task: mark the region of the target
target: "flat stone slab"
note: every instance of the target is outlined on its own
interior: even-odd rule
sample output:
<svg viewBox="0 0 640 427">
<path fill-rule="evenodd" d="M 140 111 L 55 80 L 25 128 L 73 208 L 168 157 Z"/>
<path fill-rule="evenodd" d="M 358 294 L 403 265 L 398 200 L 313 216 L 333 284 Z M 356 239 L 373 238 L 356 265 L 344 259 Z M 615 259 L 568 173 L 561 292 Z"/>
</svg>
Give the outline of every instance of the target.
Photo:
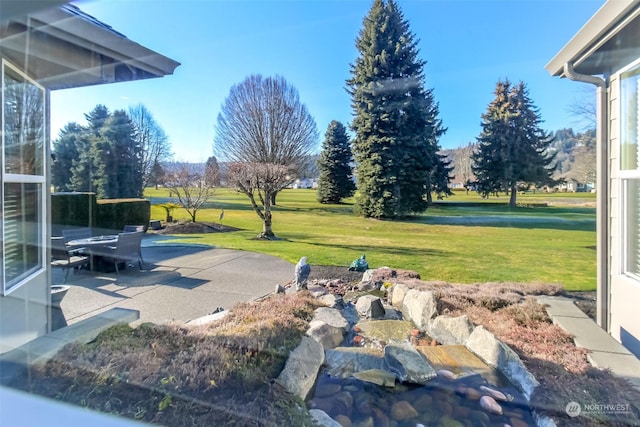
<svg viewBox="0 0 640 427">
<path fill-rule="evenodd" d="M 423 355 L 416 350 L 410 343 L 398 343 L 385 346 L 384 355 L 385 367 L 396 375 L 400 381 L 416 384 L 424 384 L 436 377 L 436 372 Z"/>
<path fill-rule="evenodd" d="M 380 341 L 393 342 L 407 341 L 409 339 L 411 330 L 414 328 L 412 322 L 399 320 L 366 320 L 357 323 L 356 326 L 361 329 L 361 334 L 365 337 Z"/>
<path fill-rule="evenodd" d="M 463 345 L 441 345 L 439 346 L 419 346 L 415 348 L 422 354 L 437 371 L 443 369 L 450 371 L 460 377 L 471 376 L 469 375 L 479 374 L 491 384 L 499 384 L 498 373 Z"/>
<path fill-rule="evenodd" d="M 325 351 L 325 364 L 329 375 L 341 378 L 349 378 L 356 372 L 364 371 L 374 369 L 382 369 L 384 364 L 384 352 L 380 349 L 357 347 L 340 347 Z"/>
</svg>

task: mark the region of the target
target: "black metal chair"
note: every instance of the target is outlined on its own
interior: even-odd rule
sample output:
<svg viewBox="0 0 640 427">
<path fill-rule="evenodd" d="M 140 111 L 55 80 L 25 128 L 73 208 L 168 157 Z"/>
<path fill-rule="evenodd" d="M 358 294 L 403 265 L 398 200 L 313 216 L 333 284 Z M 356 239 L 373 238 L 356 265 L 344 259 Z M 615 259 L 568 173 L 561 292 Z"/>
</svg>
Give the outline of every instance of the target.
<svg viewBox="0 0 640 427">
<path fill-rule="evenodd" d="M 66 270 L 65 275 L 64 282 L 65 284 L 68 278 L 69 271 L 73 269 L 75 271 L 85 265 L 89 265 L 89 257 L 81 253 L 79 249 L 68 249 L 65 245 L 63 239 L 52 240 L 51 253 L 51 267 L 56 268 L 62 268 Z"/>
<path fill-rule="evenodd" d="M 115 263 L 114 264 L 116 272 L 119 276 L 119 269 L 118 264 L 122 262 L 127 263 L 137 261 L 139 266 L 139 269 L 142 270 L 143 259 L 141 253 L 141 246 L 142 232 L 120 233 L 118 236 L 118 240 L 115 246 L 101 248 L 99 254 L 103 257 L 103 261 Z"/>
</svg>

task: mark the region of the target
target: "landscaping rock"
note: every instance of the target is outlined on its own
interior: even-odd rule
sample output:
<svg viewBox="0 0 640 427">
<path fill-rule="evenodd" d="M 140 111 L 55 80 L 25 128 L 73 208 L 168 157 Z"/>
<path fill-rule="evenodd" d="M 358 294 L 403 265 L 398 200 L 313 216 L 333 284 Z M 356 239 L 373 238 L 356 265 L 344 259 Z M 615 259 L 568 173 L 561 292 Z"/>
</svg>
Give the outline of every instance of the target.
<svg viewBox="0 0 640 427">
<path fill-rule="evenodd" d="M 517 354 L 482 326 L 477 326 L 473 331 L 467 341 L 466 345 L 468 349 L 476 354 L 488 364 L 496 368 L 510 380 L 515 386 L 519 388 L 527 400 L 530 400 L 532 393 L 539 383 L 525 367 Z"/>
<path fill-rule="evenodd" d="M 408 321 L 396 320 L 363 320 L 355 325 L 362 335 L 366 338 L 374 340 L 381 341 L 388 343 L 405 341 L 409 338 L 410 332 L 413 327 L 412 323 Z"/>
<path fill-rule="evenodd" d="M 342 298 L 333 294 L 329 293 L 318 298 L 319 301 L 323 304 L 331 308 L 336 308 L 341 306 L 342 302 Z"/>
<path fill-rule="evenodd" d="M 368 292 L 374 290 L 378 290 L 378 286 L 375 282 L 369 281 L 363 281 L 358 284 L 357 288 L 359 291 Z"/>
<path fill-rule="evenodd" d="M 372 369 L 370 370 L 362 371 L 354 373 L 353 376 L 359 380 L 375 384 L 381 386 L 390 387 L 394 387 L 395 385 L 396 376 L 392 373 L 388 371 L 379 369 Z"/>
<path fill-rule="evenodd" d="M 321 410 L 317 409 L 312 409 L 308 412 L 318 424 L 324 427 L 342 427 L 342 425 L 333 419 L 325 412 Z"/>
<path fill-rule="evenodd" d="M 363 317 L 376 319 L 381 318 L 385 316 L 385 311 L 380 298 L 372 295 L 365 295 L 358 298 L 358 299 L 355 305 L 357 313 Z"/>
<path fill-rule="evenodd" d="M 438 316 L 429 323 L 429 328 L 428 332 L 431 337 L 439 342 L 439 343 L 447 345 L 458 344 L 465 344 L 474 329 L 474 326 L 466 315 L 458 316 L 459 317 Z"/>
<path fill-rule="evenodd" d="M 394 403 L 391 408 L 391 416 L 394 420 L 398 421 L 402 421 L 409 420 L 418 416 L 418 412 L 416 410 L 409 402 L 403 400 Z"/>
<path fill-rule="evenodd" d="M 344 341 L 345 329 L 336 327 L 322 321 L 315 320 L 310 323 L 306 335 L 311 337 L 320 342 L 325 350 L 334 348 L 340 345 Z"/>
<path fill-rule="evenodd" d="M 402 310 L 402 303 L 404 302 L 404 298 L 409 290 L 409 288 L 406 284 L 398 283 L 391 288 L 391 305 L 396 308 Z"/>
<path fill-rule="evenodd" d="M 283 294 L 285 293 L 285 289 L 282 285 L 278 284 L 276 284 L 274 293 L 277 294 Z"/>
<path fill-rule="evenodd" d="M 401 311 L 394 309 L 396 308 L 385 307 L 385 311 L 384 320 L 402 320 L 403 316 Z"/>
<path fill-rule="evenodd" d="M 373 278 L 373 275 L 376 270 L 374 269 L 367 269 L 363 274 L 361 281 L 364 282 L 371 282 Z"/>
<path fill-rule="evenodd" d="M 423 356 L 409 343 L 399 343 L 395 344 L 387 345 L 384 350 L 384 362 L 389 371 L 393 372 L 401 381 L 416 384 L 425 384 L 429 381 L 437 376 L 436 371 L 429 364 Z"/>
<path fill-rule="evenodd" d="M 324 307 L 320 307 L 315 310 L 313 320 L 316 321 L 320 321 L 341 329 L 346 333 L 349 326 L 348 322 L 345 318 L 340 310 L 334 308 Z"/>
<path fill-rule="evenodd" d="M 325 364 L 328 374 L 334 377 L 343 378 L 350 378 L 354 373 L 374 369 L 383 369 L 384 365 L 384 355 L 382 350 L 369 348 L 355 347 L 338 347 L 338 348 L 327 350 L 325 357 Z"/>
<path fill-rule="evenodd" d="M 314 384 L 320 367 L 324 361 L 324 350 L 322 346 L 319 342 L 312 338 L 304 336 L 301 340 L 300 344 L 290 353 L 284 368 L 277 380 L 280 384 L 284 386 L 288 391 L 306 401 L 308 395 Z"/>
<path fill-rule="evenodd" d="M 432 291 L 419 291 L 411 288 L 407 293 L 403 301 L 402 310 L 405 319 L 413 321 L 417 328 L 426 332 L 428 329 L 431 319 L 437 315 L 437 302 Z"/>
</svg>

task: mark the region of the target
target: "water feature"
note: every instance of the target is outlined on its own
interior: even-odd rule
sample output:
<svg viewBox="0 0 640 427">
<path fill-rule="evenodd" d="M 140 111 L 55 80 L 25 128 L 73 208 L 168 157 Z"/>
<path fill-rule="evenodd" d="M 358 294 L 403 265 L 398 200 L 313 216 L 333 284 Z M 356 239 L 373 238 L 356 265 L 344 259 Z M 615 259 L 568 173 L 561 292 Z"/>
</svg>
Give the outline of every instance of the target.
<svg viewBox="0 0 640 427">
<path fill-rule="evenodd" d="M 526 400 L 508 381 L 501 373 L 487 365 L 463 345 L 437 345 L 426 335 L 417 331 L 411 322 L 392 315 L 396 320 L 373 320 L 361 319 L 353 309 L 353 305 L 348 303 L 343 306 L 341 311 L 351 326 L 341 348 L 334 350 L 329 350 L 324 370 L 320 373 L 313 394 L 307 402 L 308 409 L 321 409 L 343 426 L 372 427 L 384 426 L 397 427 L 434 426 L 453 427 L 476 426 L 502 426 L 507 425 L 517 427 L 535 425 Z M 399 341 L 409 342 L 438 373 L 437 377 L 422 385 L 398 382 L 392 373 L 384 371 L 384 349 L 387 344 Z M 345 358 L 333 356 L 336 351 L 348 353 Z M 354 347 L 362 348 L 355 355 L 348 352 Z M 342 360 L 337 366 L 333 365 L 336 360 Z M 371 375 L 371 380 L 362 380 Z"/>
</svg>

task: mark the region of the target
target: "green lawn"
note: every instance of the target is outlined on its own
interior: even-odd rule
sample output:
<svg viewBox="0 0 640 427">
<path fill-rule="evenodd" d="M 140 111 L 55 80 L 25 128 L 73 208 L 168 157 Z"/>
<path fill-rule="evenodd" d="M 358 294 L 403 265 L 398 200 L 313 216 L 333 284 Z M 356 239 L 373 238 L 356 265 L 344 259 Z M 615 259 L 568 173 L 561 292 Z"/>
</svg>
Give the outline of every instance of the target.
<svg viewBox="0 0 640 427">
<path fill-rule="evenodd" d="M 240 232 L 180 236 L 179 241 L 268 253 L 295 263 L 302 256 L 307 256 L 311 264 L 348 266 L 352 260 L 365 253 L 371 267 L 387 266 L 418 271 L 423 279 L 465 283 L 496 281 L 547 282 L 563 284 L 567 290 L 594 290 L 596 285 L 595 226 L 595 208 L 582 205 L 595 202 L 595 195 L 583 193 L 527 194 L 519 196 L 518 202 L 524 204 L 550 203 L 550 207 L 520 207 L 513 209 L 507 208 L 508 196 L 482 201 L 474 192 L 467 195 L 462 192 L 429 209 L 422 215 L 407 220 L 387 221 L 364 219 L 353 214 L 351 204 L 337 205 L 320 205 L 313 190 L 285 190 L 278 197 L 278 206 L 274 208 L 274 232 L 283 240 L 265 241 L 253 239 L 261 230 L 261 221 L 251 209 L 247 198 L 230 190 L 219 189 L 207 209 L 198 212 L 198 221 L 217 221 L 221 209 L 225 209 L 224 224 L 240 228 Z M 149 190 L 144 194 L 155 203 L 168 196 L 167 190 Z M 152 219 L 164 219 L 164 209 L 152 205 Z M 180 208 L 173 211 L 176 219 L 188 219 L 187 213 Z"/>
</svg>

